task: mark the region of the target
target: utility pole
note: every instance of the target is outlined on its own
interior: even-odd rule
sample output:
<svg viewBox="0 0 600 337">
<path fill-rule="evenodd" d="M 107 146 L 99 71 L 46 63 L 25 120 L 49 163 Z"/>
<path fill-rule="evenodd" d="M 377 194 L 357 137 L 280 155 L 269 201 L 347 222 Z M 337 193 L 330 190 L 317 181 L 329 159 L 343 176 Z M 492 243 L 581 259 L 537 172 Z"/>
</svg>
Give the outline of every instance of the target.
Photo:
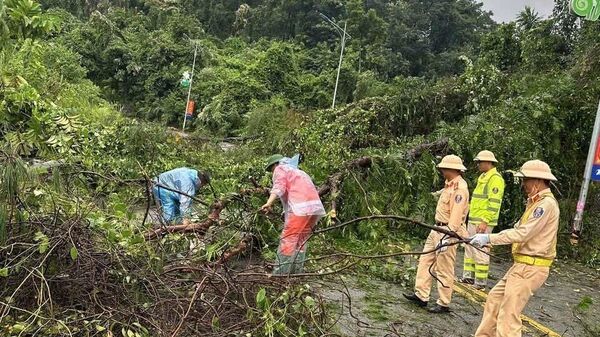
<svg viewBox="0 0 600 337">
<path fill-rule="evenodd" d="M 351 37 L 346 31 L 347 26 L 347 22 L 344 23 L 344 27 L 343 29 L 329 18 L 323 14 L 319 12 L 320 16 L 334 27 L 340 36 L 341 38 L 341 48 L 339 61 L 335 85 L 333 96 L 332 109 L 335 108 L 336 99 L 339 80 L 344 51 L 345 47 L 346 40 L 346 36 L 349 40 Z"/>
<path fill-rule="evenodd" d="M 184 112 L 183 124 L 182 128 L 182 132 L 185 132 L 186 123 L 187 119 L 187 113 L 188 107 L 190 103 L 191 92 L 193 84 L 194 74 L 197 55 L 198 45 L 199 44 L 195 43 L 193 62 L 191 75 L 186 104 Z"/>
</svg>

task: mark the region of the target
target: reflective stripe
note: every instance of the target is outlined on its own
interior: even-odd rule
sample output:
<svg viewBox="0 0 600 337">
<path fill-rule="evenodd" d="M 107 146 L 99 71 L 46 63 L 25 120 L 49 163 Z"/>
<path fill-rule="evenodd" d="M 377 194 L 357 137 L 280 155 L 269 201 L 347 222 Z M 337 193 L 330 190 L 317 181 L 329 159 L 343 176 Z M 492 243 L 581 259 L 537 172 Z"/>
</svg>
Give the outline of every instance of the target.
<svg viewBox="0 0 600 337">
<path fill-rule="evenodd" d="M 489 198 L 488 201 L 491 202 L 501 204 L 502 202 L 502 200 L 500 199 L 493 198 Z"/>
<path fill-rule="evenodd" d="M 499 208 L 489 207 L 487 207 L 487 210 L 497 212 L 495 211 L 499 211 Z"/>
<path fill-rule="evenodd" d="M 550 267 L 553 263 L 553 259 L 548 259 L 539 257 L 535 257 L 519 254 L 513 254 L 513 258 L 516 263 L 520 263 L 529 265 L 546 267 Z"/>
<path fill-rule="evenodd" d="M 473 265 L 471 264 L 465 264 L 463 267 L 464 271 L 475 272 L 475 269 Z"/>
<path fill-rule="evenodd" d="M 474 194 L 473 193 L 472 198 L 477 199 L 486 199 L 488 198 L 487 195 L 483 194 Z"/>
<path fill-rule="evenodd" d="M 486 279 L 488 278 L 488 274 L 487 272 L 483 272 L 481 273 L 476 271 L 475 274 L 475 278 L 478 279 Z"/>
<path fill-rule="evenodd" d="M 475 260 L 471 258 L 465 258 L 464 262 L 466 263 L 475 264 Z"/>
<path fill-rule="evenodd" d="M 489 271 L 489 265 L 476 265 L 475 267 L 476 271 Z"/>
<path fill-rule="evenodd" d="M 477 226 L 484 220 L 480 218 L 469 218 L 468 221 L 468 223 L 472 225 Z M 487 223 L 488 226 L 493 226 L 497 224 L 498 220 L 499 219 L 493 219 L 488 222 Z"/>
</svg>

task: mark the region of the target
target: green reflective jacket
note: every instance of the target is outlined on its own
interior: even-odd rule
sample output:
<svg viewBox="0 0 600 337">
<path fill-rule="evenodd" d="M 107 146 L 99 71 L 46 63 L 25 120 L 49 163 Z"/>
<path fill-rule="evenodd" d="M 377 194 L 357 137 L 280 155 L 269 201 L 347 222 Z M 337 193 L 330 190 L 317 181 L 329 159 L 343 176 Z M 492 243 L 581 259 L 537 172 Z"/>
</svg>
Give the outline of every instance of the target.
<svg viewBox="0 0 600 337">
<path fill-rule="evenodd" d="M 469 217 L 469 223 L 476 225 L 478 225 L 482 222 L 486 222 L 490 226 L 497 226 L 502 200 L 504 192 L 505 184 L 503 177 L 499 173 L 495 167 L 479 176 L 476 188 L 473 192 L 470 204 Z"/>
</svg>

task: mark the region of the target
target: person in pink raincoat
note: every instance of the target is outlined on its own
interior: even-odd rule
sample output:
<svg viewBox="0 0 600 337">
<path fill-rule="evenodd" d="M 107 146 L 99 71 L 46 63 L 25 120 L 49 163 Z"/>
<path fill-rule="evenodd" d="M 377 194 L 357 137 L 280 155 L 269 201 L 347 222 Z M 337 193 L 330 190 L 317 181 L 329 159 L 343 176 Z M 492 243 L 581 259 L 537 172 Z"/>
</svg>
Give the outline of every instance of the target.
<svg viewBox="0 0 600 337">
<path fill-rule="evenodd" d="M 286 158 L 281 155 L 273 155 L 267 160 L 266 170 L 273 172 L 273 184 L 268 201 L 260 209 L 268 212 L 277 198 L 281 200 L 285 216 L 284 227 L 280 237 L 280 241 L 277 253 L 277 265 L 273 272 L 275 274 L 291 274 L 303 272 L 303 268 L 306 257 L 307 241 L 320 218 L 326 213 L 319 196 L 318 192 L 309 175 L 298 168 L 299 154 L 291 158 Z"/>
</svg>

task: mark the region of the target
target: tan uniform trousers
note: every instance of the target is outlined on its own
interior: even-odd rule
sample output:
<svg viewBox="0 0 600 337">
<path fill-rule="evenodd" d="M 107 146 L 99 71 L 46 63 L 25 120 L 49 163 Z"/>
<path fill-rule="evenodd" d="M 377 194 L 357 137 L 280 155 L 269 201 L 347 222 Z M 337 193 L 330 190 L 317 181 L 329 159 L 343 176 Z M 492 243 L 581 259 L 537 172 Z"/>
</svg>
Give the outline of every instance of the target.
<svg viewBox="0 0 600 337">
<path fill-rule="evenodd" d="M 454 274 L 454 270 L 457 245 L 447 247 L 443 252 L 438 251 L 420 256 L 417 272 L 415 286 L 415 293 L 422 301 L 429 301 L 433 278 L 429 272 L 430 265 L 431 270 L 442 283 L 438 282 L 437 287 L 439 298 L 437 303 L 442 306 L 449 306 L 453 290 Z M 430 251 L 436 248 L 444 235 L 435 231 L 431 231 L 424 245 L 423 251 Z"/>
<path fill-rule="evenodd" d="M 522 311 L 535 291 L 540 288 L 548 277 L 549 273 L 549 267 L 533 266 L 519 263 L 515 263 L 506 274 L 488 294 L 481 323 L 476 332 L 475 337 L 522 337 L 522 323 L 520 316 Z"/>
</svg>

